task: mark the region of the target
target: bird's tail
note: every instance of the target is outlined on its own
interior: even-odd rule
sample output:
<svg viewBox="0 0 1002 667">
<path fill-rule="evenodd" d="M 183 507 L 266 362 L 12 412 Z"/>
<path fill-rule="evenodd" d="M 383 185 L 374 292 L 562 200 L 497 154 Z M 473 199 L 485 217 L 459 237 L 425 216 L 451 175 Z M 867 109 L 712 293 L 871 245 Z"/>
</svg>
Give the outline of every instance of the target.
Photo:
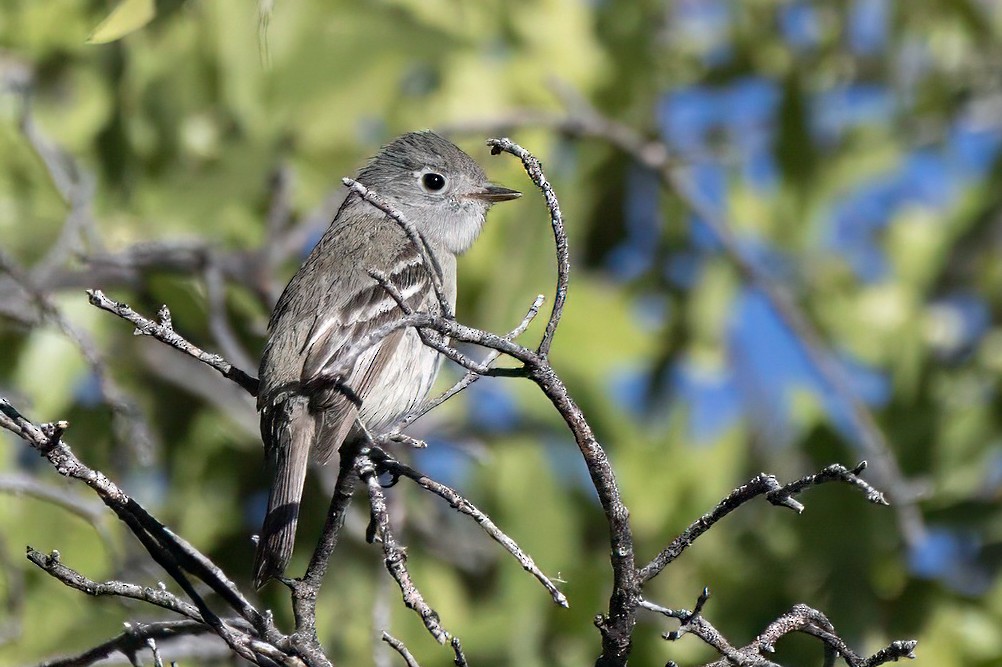
<svg viewBox="0 0 1002 667">
<path fill-rule="evenodd" d="M 280 429 L 275 442 L 276 462 L 268 503 L 268 508 L 256 549 L 253 571 L 255 587 L 259 588 L 271 578 L 282 575 L 290 560 L 293 550 L 302 494 L 316 422 L 305 410 L 294 410 Z"/>
</svg>

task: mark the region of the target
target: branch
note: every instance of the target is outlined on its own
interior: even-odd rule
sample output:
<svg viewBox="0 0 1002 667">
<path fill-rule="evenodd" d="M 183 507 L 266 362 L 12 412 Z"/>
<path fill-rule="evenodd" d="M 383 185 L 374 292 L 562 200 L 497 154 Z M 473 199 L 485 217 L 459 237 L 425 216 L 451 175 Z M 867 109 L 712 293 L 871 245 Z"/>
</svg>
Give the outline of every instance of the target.
<svg viewBox="0 0 1002 667">
<path fill-rule="evenodd" d="M 471 517 L 486 533 L 512 555 L 526 571 L 532 574 L 548 591 L 555 603 L 565 608 L 569 606 L 566 596 L 540 571 L 531 557 L 527 554 L 483 512 L 452 488 L 435 481 L 410 467 L 397 461 L 378 448 L 373 448 L 368 455 L 379 470 L 384 470 L 394 477 L 407 477 L 426 490 L 444 499 L 455 509 L 461 513 Z"/>
<path fill-rule="evenodd" d="M 421 667 L 414 657 L 403 643 L 403 642 L 384 631 L 382 634 L 382 640 L 396 651 L 403 659 L 407 667 Z"/>
<path fill-rule="evenodd" d="M 874 504 L 888 506 L 889 504 L 882 493 L 863 480 L 859 476 L 868 466 L 867 461 L 862 461 L 854 468 L 850 470 L 839 464 L 831 464 L 815 474 L 806 476 L 785 486 L 780 490 L 770 495 L 769 500 L 775 503 L 773 496 L 779 497 L 783 495 L 787 496 L 799 493 L 809 487 L 833 481 L 840 481 L 852 485 L 863 493 L 868 501 Z"/>
<path fill-rule="evenodd" d="M 303 577 L 296 580 L 282 580 L 291 588 L 293 609 L 296 625 L 295 642 L 310 660 L 311 664 L 331 665 L 320 644 L 316 628 L 316 604 L 331 557 L 337 544 L 358 479 L 353 471 L 360 460 L 363 443 L 355 439 L 349 439 L 340 448 L 340 469 L 322 532 Z"/>
<path fill-rule="evenodd" d="M 825 647 L 826 658 L 825 666 L 833 665 L 836 658 L 840 655 L 850 667 L 873 667 L 905 657 L 914 658 L 913 650 L 918 643 L 913 640 L 893 642 L 870 657 L 863 658 L 850 649 L 843 639 L 837 635 L 834 627 L 824 614 L 806 605 L 796 604 L 791 610 L 774 621 L 751 643 L 741 648 L 735 648 L 723 636 L 702 614 L 702 609 L 709 598 L 709 591 L 704 589 L 692 611 L 682 609 L 672 610 L 642 599 L 641 607 L 667 617 L 679 620 L 681 624 L 677 630 L 664 633 L 663 638 L 669 641 L 676 641 L 686 634 L 693 634 L 724 657 L 704 667 L 732 667 L 736 665 L 746 665 L 758 667 L 781 667 L 764 656 L 775 652 L 775 643 L 784 636 L 793 632 L 802 632 L 821 639 Z"/>
<path fill-rule="evenodd" d="M 423 328 L 416 328 L 417 332 L 424 345 L 437 351 L 444 356 L 472 372 L 481 375 L 490 371 L 487 366 L 470 358 L 451 346 L 434 331 Z M 369 275 L 378 282 L 397 304 L 401 311 L 406 315 L 412 315 L 416 312 L 406 301 L 397 286 L 393 284 L 383 272 L 375 270 L 369 270 Z M 446 320 L 454 319 L 443 315 Z"/>
<path fill-rule="evenodd" d="M 159 322 L 154 322 L 137 313 L 126 304 L 109 299 L 101 290 L 87 290 L 90 303 L 94 306 L 111 313 L 135 325 L 135 335 L 143 335 L 150 336 L 193 357 L 199 361 L 213 368 L 225 377 L 235 382 L 252 395 L 256 396 L 258 388 L 258 380 L 229 363 L 220 355 L 209 353 L 191 343 L 174 331 L 169 310 L 164 305 L 158 314 Z"/>
<path fill-rule="evenodd" d="M 389 526 L 389 517 L 384 495 L 372 463 L 365 459 L 357 468 L 358 475 L 368 486 L 371 513 L 370 542 L 377 537 L 383 546 L 385 566 L 400 588 L 405 605 L 416 612 L 433 638 L 442 645 L 452 637 L 442 626 L 437 612 L 429 606 L 413 582 L 406 567 L 406 551 L 396 540 Z"/>
<path fill-rule="evenodd" d="M 672 562 L 701 535 L 734 510 L 758 496 L 763 495 L 774 505 L 787 507 L 799 513 L 803 511 L 803 506 L 791 497 L 810 487 L 833 481 L 841 481 L 861 490 L 871 503 L 887 505 L 883 495 L 857 476 L 866 468 L 865 460 L 852 470 L 838 464 L 828 466 L 818 473 L 806 476 L 784 486 L 780 485 L 775 476 L 762 473 L 733 491 L 708 513 L 700 517 L 676 538 L 649 563 L 640 569 L 638 576 L 643 584 L 659 574 L 666 566 Z"/>
<path fill-rule="evenodd" d="M 106 505 L 126 524 L 152 557 L 179 584 L 195 605 L 201 618 L 240 655 L 253 661 L 253 653 L 244 638 L 237 634 L 211 611 L 184 574 L 182 568 L 199 577 L 268 640 L 277 640 L 278 634 L 268 617 L 261 614 L 247 601 L 236 587 L 217 566 L 188 543 L 164 526 L 102 473 L 91 469 L 81 462 L 62 439 L 63 432 L 70 425 L 65 421 L 48 424 L 36 425 L 22 416 L 5 398 L 0 397 L 0 427 L 18 435 L 50 462 L 61 475 L 82 481 L 90 487 Z"/>
<path fill-rule="evenodd" d="M 454 316 L 453 309 L 445 293 L 442 281 L 442 269 L 437 259 L 429 246 L 420 231 L 397 210 L 383 198 L 360 183 L 350 178 L 343 178 L 342 182 L 361 198 L 383 212 L 401 227 L 422 257 L 422 262 L 431 280 L 443 316 L 450 318 Z"/>
<path fill-rule="evenodd" d="M 211 628 L 203 623 L 189 620 L 145 624 L 141 623 L 127 623 L 126 628 L 120 635 L 80 654 L 72 656 L 45 661 L 38 667 L 85 667 L 102 661 L 115 653 L 120 653 L 130 658 L 134 657 L 138 652 L 149 647 L 148 641 L 153 640 L 197 635 L 211 633 Z"/>
<path fill-rule="evenodd" d="M 570 267 L 568 243 L 558 200 L 550 184 L 543 173 L 540 162 L 525 149 L 506 138 L 495 138 L 487 141 L 493 155 L 506 152 L 519 158 L 532 181 L 542 192 L 551 217 L 551 224 L 554 235 L 557 260 L 557 277 L 553 307 L 542 339 L 537 349 L 538 353 L 543 359 L 547 359 L 567 297 Z"/>
<path fill-rule="evenodd" d="M 470 369 L 457 383 L 437 397 L 429 400 L 408 414 L 404 416 L 391 426 L 391 430 L 401 430 L 422 416 L 442 404 L 480 379 L 484 374 Z M 510 342 L 522 334 L 537 315 L 544 300 L 544 295 L 538 295 L 519 325 L 509 332 L 504 338 Z M 487 356 L 479 364 L 486 369 L 490 369 L 494 361 L 502 355 L 498 349 L 491 349 Z"/>
<path fill-rule="evenodd" d="M 207 629 L 212 630 L 204 621 L 197 607 L 181 599 L 166 589 L 162 583 L 157 589 L 116 581 L 100 583 L 85 577 L 78 572 L 62 564 L 60 560 L 60 552 L 54 551 L 48 555 L 39 552 L 29 546 L 27 550 L 27 559 L 44 571 L 69 587 L 93 596 L 114 596 L 138 600 L 182 615 L 196 621 Z"/>
</svg>

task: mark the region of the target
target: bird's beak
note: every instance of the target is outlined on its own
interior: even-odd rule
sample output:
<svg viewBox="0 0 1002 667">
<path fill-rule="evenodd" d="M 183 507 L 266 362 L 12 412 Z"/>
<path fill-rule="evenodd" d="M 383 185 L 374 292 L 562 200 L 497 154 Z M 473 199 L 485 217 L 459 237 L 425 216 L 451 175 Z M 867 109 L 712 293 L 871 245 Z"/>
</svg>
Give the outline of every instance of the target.
<svg viewBox="0 0 1002 667">
<path fill-rule="evenodd" d="M 489 184 L 482 189 L 465 195 L 469 198 L 476 199 L 492 203 L 516 199 L 521 197 L 521 192 L 501 186 L 493 184 Z"/>
</svg>

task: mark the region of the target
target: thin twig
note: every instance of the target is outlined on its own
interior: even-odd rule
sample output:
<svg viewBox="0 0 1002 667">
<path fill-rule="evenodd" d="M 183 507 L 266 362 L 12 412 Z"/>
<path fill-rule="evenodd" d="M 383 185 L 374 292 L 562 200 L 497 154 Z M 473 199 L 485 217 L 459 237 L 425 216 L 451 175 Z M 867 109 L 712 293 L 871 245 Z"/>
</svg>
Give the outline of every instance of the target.
<svg viewBox="0 0 1002 667">
<path fill-rule="evenodd" d="M 437 258 L 420 231 L 395 208 L 378 194 L 370 190 L 362 184 L 350 178 L 343 178 L 342 182 L 361 198 L 383 212 L 401 227 L 420 254 L 424 265 L 431 281 L 443 316 L 450 318 L 454 317 L 453 309 L 445 292 L 443 284 L 443 273 Z"/>
<path fill-rule="evenodd" d="M 162 307 L 158 315 L 160 322 L 155 322 L 137 313 L 126 304 L 115 301 L 105 296 L 101 290 L 87 290 L 90 303 L 96 307 L 111 313 L 131 323 L 136 327 L 135 334 L 150 336 L 195 358 L 216 370 L 225 377 L 235 382 L 252 395 L 256 395 L 258 387 L 257 379 L 225 360 L 222 356 L 204 351 L 181 336 L 173 329 L 169 311 L 166 306 Z"/>
<path fill-rule="evenodd" d="M 27 549 L 27 559 L 65 585 L 93 596 L 113 596 L 139 600 L 182 615 L 203 624 L 204 621 L 196 606 L 179 598 L 164 587 L 154 588 L 140 586 L 119 581 L 97 582 L 62 564 L 59 552 L 55 551 L 47 555 L 35 550 L 30 545 Z"/>
<path fill-rule="evenodd" d="M 400 654 L 408 667 L 420 667 L 418 662 L 403 643 L 403 642 L 389 634 L 388 632 L 384 631 L 382 633 L 382 640 Z"/>
<path fill-rule="evenodd" d="M 79 654 L 43 662 L 37 667 L 85 667 L 102 661 L 116 653 L 127 655 L 147 647 L 146 640 L 151 639 L 168 639 L 176 637 L 207 634 L 213 631 L 203 623 L 189 620 L 143 624 L 135 623 L 127 624 L 125 631 L 110 640 Z"/>
<path fill-rule="evenodd" d="M 448 400 L 474 383 L 484 375 L 473 370 L 468 370 L 466 374 L 450 388 L 438 396 L 429 400 L 406 415 L 402 417 L 390 427 L 391 432 L 402 430 L 419 418 Z M 505 339 L 514 340 L 523 333 L 537 315 L 545 297 L 539 294 L 519 325 L 505 335 Z M 486 368 L 490 368 L 494 361 L 501 356 L 501 352 L 493 348 L 479 364 Z"/>
<path fill-rule="evenodd" d="M 797 494 L 809 487 L 833 481 L 841 481 L 851 485 L 863 492 L 869 502 L 880 505 L 889 505 L 883 494 L 858 476 L 868 467 L 867 461 L 863 461 L 851 470 L 839 464 L 833 464 L 826 467 L 817 473 L 802 478 L 786 485 L 780 490 L 769 494 L 770 502 L 774 502 L 774 497 Z"/>
<path fill-rule="evenodd" d="M 791 497 L 810 487 L 833 481 L 842 481 L 862 491 L 869 501 L 879 504 L 886 504 L 881 494 L 857 476 L 867 467 L 863 462 L 851 471 L 838 464 L 828 466 L 818 473 L 806 476 L 786 485 L 780 485 L 775 476 L 761 473 L 745 484 L 735 489 L 712 509 L 691 524 L 650 562 L 639 570 L 638 575 L 643 583 L 656 576 L 669 564 L 679 557 L 696 539 L 737 508 L 762 494 L 774 505 L 786 507 L 799 513 L 803 511 L 803 505 Z"/>
<path fill-rule="evenodd" d="M 405 605 L 416 612 L 433 638 L 442 645 L 452 637 L 442 626 L 437 612 L 429 606 L 413 582 L 406 567 L 406 550 L 398 543 L 390 528 L 385 498 L 377 476 L 371 462 L 363 461 L 357 470 L 360 478 L 365 482 L 368 488 L 372 521 L 376 534 L 382 544 L 386 568 L 400 588 Z"/>
<path fill-rule="evenodd" d="M 468 667 L 468 662 L 463 651 L 461 643 L 458 637 L 453 637 L 450 643 L 454 653 L 454 663 L 456 667 Z"/>
<path fill-rule="evenodd" d="M 902 658 L 915 659 L 914 650 L 918 642 L 914 640 L 904 640 L 902 641 L 895 641 L 879 651 L 866 660 L 861 667 L 877 667 L 888 662 L 896 661 Z"/>
<path fill-rule="evenodd" d="M 533 559 L 520 548 L 515 541 L 506 534 L 483 512 L 453 489 L 430 478 L 408 466 L 394 459 L 381 450 L 373 448 L 368 455 L 378 467 L 394 476 L 402 476 L 407 477 L 426 490 L 437 495 L 445 500 L 456 510 L 470 517 L 493 539 L 514 557 L 525 570 L 533 575 L 548 591 L 555 603 L 565 608 L 569 606 L 566 596 L 539 570 Z"/>
<path fill-rule="evenodd" d="M 496 138 L 487 140 L 487 145 L 491 147 L 492 154 L 496 155 L 502 152 L 506 152 L 520 159 L 529 177 L 542 192 L 551 217 L 551 224 L 554 235 L 557 264 L 557 276 L 553 308 L 537 352 L 543 359 L 547 358 L 566 302 L 569 285 L 569 247 L 558 200 L 542 169 L 540 162 L 525 149 L 506 138 Z"/>
<path fill-rule="evenodd" d="M 424 345 L 437 351 L 444 356 L 472 372 L 480 374 L 487 372 L 488 367 L 482 363 L 474 360 L 452 347 L 435 331 L 419 327 L 415 328 Z M 412 307 L 408 304 L 399 289 L 382 271 L 370 270 L 369 275 L 378 282 L 383 289 L 392 297 L 405 316 L 417 314 Z"/>
<path fill-rule="evenodd" d="M 539 359 L 536 353 L 502 336 L 460 324 L 454 320 L 421 312 L 414 312 L 378 327 L 364 337 L 354 342 L 351 347 L 338 357 L 339 364 L 323 370 L 323 378 L 340 383 L 361 356 L 367 350 L 395 331 L 406 328 L 431 329 L 452 339 L 498 350 L 520 361 L 538 363 Z M 491 368 L 471 359 L 457 350 L 429 338 L 426 343 L 463 367 L 484 375 L 522 375 L 521 369 L 507 369 Z"/>
</svg>

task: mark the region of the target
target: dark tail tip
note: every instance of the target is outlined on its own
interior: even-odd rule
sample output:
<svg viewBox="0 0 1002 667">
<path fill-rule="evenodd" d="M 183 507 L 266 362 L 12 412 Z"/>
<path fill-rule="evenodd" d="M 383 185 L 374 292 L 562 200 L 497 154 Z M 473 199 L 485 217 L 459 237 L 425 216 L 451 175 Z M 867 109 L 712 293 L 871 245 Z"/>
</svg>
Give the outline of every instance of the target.
<svg viewBox="0 0 1002 667">
<path fill-rule="evenodd" d="M 266 517 L 256 551 L 253 569 L 255 587 L 259 589 L 270 579 L 282 575 L 288 565 L 293 551 L 299 507 L 299 502 L 279 506 L 269 512 Z"/>
</svg>

